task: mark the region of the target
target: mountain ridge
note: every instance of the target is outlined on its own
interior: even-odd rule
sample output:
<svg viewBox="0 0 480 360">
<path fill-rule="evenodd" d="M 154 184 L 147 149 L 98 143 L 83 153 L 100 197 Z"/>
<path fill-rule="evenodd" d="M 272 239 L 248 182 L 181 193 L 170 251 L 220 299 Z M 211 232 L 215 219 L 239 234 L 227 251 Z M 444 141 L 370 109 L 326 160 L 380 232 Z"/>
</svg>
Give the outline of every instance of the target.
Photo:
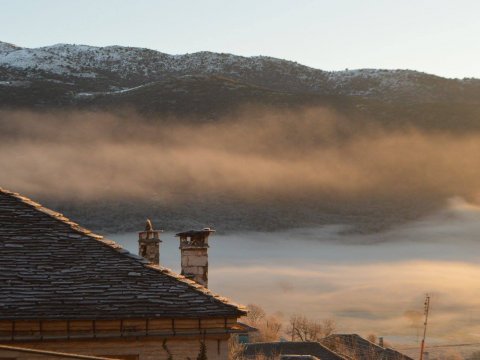
<svg viewBox="0 0 480 360">
<path fill-rule="evenodd" d="M 97 83 L 107 77 L 114 86 L 122 88 L 134 87 L 149 82 L 160 80 L 167 76 L 200 75 L 218 75 L 269 88 L 273 90 L 298 93 L 302 92 L 327 95 L 355 96 L 388 100 L 399 98 L 415 102 L 430 101 L 449 98 L 451 93 L 465 93 L 467 98 L 471 98 L 470 93 L 480 91 L 480 80 L 468 78 L 462 79 L 449 79 L 413 70 L 359 69 L 355 70 L 327 71 L 313 68 L 291 61 L 265 56 L 246 57 L 231 54 L 203 51 L 190 54 L 172 55 L 145 48 L 115 46 L 97 47 L 86 45 L 59 44 L 35 48 L 25 48 L 2 42 L 0 46 L 0 72 L 3 82 L 10 81 L 51 78 L 59 81 L 79 83 Z M 88 85 L 84 85 L 79 91 L 88 91 Z M 104 86 L 103 91 L 109 91 L 108 86 Z"/>
<path fill-rule="evenodd" d="M 131 51 L 153 53 L 162 56 L 169 57 L 175 59 L 189 58 L 222 57 L 222 61 L 226 58 L 237 59 L 267 60 L 280 62 L 284 62 L 304 68 L 321 71 L 326 73 L 343 74 L 348 73 L 352 74 L 356 73 L 383 72 L 404 72 L 422 74 L 444 79 L 449 80 L 480 80 L 473 77 L 455 78 L 446 77 L 425 72 L 409 69 L 394 69 L 372 68 L 365 68 L 338 70 L 333 70 L 329 71 L 306 65 L 301 64 L 296 61 L 284 59 L 263 55 L 250 56 L 238 55 L 230 53 L 221 53 L 209 51 L 200 51 L 191 53 L 179 54 L 170 54 L 156 50 L 142 47 L 126 46 L 119 45 L 97 46 L 82 44 L 76 44 L 62 43 L 32 48 L 22 47 L 11 43 L 0 41 L 0 52 L 5 52 L 7 53 L 20 50 L 25 50 L 33 53 L 36 51 L 46 51 L 58 49 L 67 51 L 75 50 L 80 53 L 80 50 L 94 52 L 92 51 L 114 50 L 118 50 L 122 52 Z"/>
<path fill-rule="evenodd" d="M 127 108 L 162 121 L 168 117 L 211 121 L 230 115 L 245 106 L 254 106 L 295 109 L 307 106 L 331 108 L 351 118 L 386 126 L 414 126 L 429 130 L 480 130 L 480 79 L 449 79 L 411 70 L 394 70 L 366 69 L 331 72 L 315 69 L 290 61 L 263 56 L 249 57 L 208 52 L 179 55 L 170 55 L 149 49 L 117 46 L 99 47 L 59 44 L 33 49 L 24 48 L 0 42 L 0 109 L 49 110 L 96 110 L 117 112 Z"/>
</svg>

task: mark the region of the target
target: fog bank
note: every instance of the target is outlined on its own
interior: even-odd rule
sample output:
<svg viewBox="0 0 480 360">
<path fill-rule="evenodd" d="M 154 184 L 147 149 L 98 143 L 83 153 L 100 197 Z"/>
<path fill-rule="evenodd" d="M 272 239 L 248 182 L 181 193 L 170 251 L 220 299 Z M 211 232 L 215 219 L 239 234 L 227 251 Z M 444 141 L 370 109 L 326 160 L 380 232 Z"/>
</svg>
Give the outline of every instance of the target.
<svg viewBox="0 0 480 360">
<path fill-rule="evenodd" d="M 480 273 L 480 208 L 457 198 L 450 201 L 448 206 L 427 218 L 374 234 L 345 234 L 341 225 L 316 228 L 305 228 L 269 233 L 251 232 L 216 234 L 209 240 L 209 283 L 212 290 L 244 304 L 253 303 L 261 305 L 271 313 L 280 312 L 287 321 L 291 314 L 301 312 L 314 319 L 335 318 L 340 332 L 367 334 L 374 333 L 393 343 L 417 347 L 423 324 L 423 303 L 426 292 L 432 296 L 428 336 L 428 344 L 444 343 L 476 342 L 480 331 L 480 309 L 477 302 L 480 292 L 477 284 Z M 177 238 L 171 233 L 163 233 L 160 256 L 162 264 L 180 272 L 180 257 Z M 137 252 L 137 233 L 110 235 L 112 239 L 117 240 L 132 252 Z"/>
<path fill-rule="evenodd" d="M 95 200 L 109 198 L 151 198 L 155 196 L 163 202 L 185 201 L 192 194 L 226 194 L 230 197 L 253 202 L 274 199 L 333 199 L 340 202 L 418 201 L 459 196 L 471 199 L 477 196 L 480 171 L 479 135 L 450 135 L 446 133 L 428 133 L 413 129 L 395 130 L 368 127 L 343 118 L 326 109 L 309 109 L 296 113 L 264 111 L 242 113 L 236 117 L 213 123 L 199 124 L 186 123 L 179 119 L 171 119 L 167 122 L 148 122 L 132 114 L 122 117 L 101 113 L 58 113 L 0 112 L 0 185 L 35 196 L 69 199 Z"/>
<path fill-rule="evenodd" d="M 191 209 L 200 226 L 212 224 L 202 222 L 204 214 L 218 214 L 218 222 L 213 224 L 219 230 L 211 248 L 211 285 L 214 290 L 245 303 L 256 302 L 272 311 L 280 311 L 287 315 L 300 309 L 314 317 L 337 317 L 343 331 L 370 331 L 387 336 L 400 335 L 413 342 L 417 329 L 416 312 L 421 311 L 425 291 L 433 294 L 432 336 L 471 340 L 479 333 L 476 278 L 480 275 L 478 265 L 480 218 L 477 205 L 480 169 L 480 135 L 419 130 L 413 127 L 393 130 L 347 119 L 327 109 L 314 108 L 295 112 L 280 112 L 251 109 L 213 123 L 196 124 L 178 119 L 145 119 L 129 112 L 122 116 L 90 112 L 62 113 L 0 112 L 0 186 L 38 199 L 68 204 L 83 213 L 72 219 L 81 223 L 96 217 L 91 209 L 98 204 L 121 202 L 129 206 L 107 206 L 99 226 L 112 221 L 117 227 L 132 218 L 128 211 L 138 205 L 140 223 L 150 214 L 154 204 L 161 204 L 154 216 L 155 225 L 162 228 L 169 217 L 183 218 Z M 279 224 L 290 218 L 289 227 L 308 216 L 310 224 L 318 224 L 321 215 L 328 214 L 328 226 L 297 229 L 274 233 L 232 233 L 221 229 L 223 221 L 264 222 L 263 213 L 269 213 Z M 381 232 L 362 235 L 352 231 L 351 224 L 357 220 L 378 222 L 392 214 L 402 221 Z M 220 244 L 224 238 L 226 243 L 222 254 Z"/>
</svg>

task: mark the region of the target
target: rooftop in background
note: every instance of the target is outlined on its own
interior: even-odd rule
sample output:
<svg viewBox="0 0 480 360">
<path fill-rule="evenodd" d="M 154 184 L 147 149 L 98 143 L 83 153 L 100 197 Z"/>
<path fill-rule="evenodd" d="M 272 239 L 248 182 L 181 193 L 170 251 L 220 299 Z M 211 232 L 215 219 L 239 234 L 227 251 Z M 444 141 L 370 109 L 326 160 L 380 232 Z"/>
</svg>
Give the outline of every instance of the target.
<svg viewBox="0 0 480 360">
<path fill-rule="evenodd" d="M 317 342 L 270 342 L 266 343 L 255 343 L 245 344 L 244 352 L 243 355 L 249 359 L 254 359 L 259 354 L 261 354 L 268 358 L 280 355 L 310 355 L 318 358 L 322 360 L 346 360 L 346 358 L 338 354 Z"/>
<path fill-rule="evenodd" d="M 321 343 L 330 349 L 347 357 L 359 360 L 381 359 L 386 360 L 413 360 L 412 358 L 393 349 L 386 347 L 382 347 L 356 334 L 333 334 L 321 340 Z"/>
</svg>

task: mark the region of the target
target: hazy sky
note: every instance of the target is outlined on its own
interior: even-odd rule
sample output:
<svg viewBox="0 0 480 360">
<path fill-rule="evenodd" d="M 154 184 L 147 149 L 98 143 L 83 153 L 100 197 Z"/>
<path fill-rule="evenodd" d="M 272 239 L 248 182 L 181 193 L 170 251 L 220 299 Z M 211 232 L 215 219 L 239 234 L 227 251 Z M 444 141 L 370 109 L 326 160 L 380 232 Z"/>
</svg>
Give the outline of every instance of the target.
<svg viewBox="0 0 480 360">
<path fill-rule="evenodd" d="M 178 54 L 205 50 L 246 55 L 267 55 L 292 60 L 321 69 L 334 70 L 361 68 L 408 68 L 450 77 L 480 77 L 480 20 L 480 2 L 473 0 L 296 0 L 189 1 L 133 0 L 78 0 L 74 1 L 56 0 L 0 0 L 0 40 L 27 47 L 34 47 L 62 43 L 71 43 L 97 45 L 126 45 L 151 48 L 167 53 Z"/>
</svg>

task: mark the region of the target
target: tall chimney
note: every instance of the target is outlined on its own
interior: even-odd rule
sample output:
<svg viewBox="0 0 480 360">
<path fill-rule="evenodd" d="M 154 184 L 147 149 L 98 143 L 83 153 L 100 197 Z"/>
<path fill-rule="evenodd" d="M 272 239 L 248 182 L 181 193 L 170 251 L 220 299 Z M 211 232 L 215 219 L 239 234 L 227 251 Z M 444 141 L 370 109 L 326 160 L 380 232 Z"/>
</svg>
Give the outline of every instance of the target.
<svg viewBox="0 0 480 360">
<path fill-rule="evenodd" d="M 146 222 L 145 230 L 139 233 L 139 256 L 143 257 L 153 264 L 159 265 L 160 254 L 159 253 L 159 245 L 161 241 L 160 238 L 160 230 L 154 230 L 151 222 L 148 218 Z"/>
<path fill-rule="evenodd" d="M 205 228 L 201 230 L 192 230 L 176 234 L 176 236 L 180 238 L 181 262 L 181 274 L 189 278 L 206 287 L 208 287 L 208 239 L 211 233 L 215 232 L 215 230 L 209 228 Z"/>
</svg>

